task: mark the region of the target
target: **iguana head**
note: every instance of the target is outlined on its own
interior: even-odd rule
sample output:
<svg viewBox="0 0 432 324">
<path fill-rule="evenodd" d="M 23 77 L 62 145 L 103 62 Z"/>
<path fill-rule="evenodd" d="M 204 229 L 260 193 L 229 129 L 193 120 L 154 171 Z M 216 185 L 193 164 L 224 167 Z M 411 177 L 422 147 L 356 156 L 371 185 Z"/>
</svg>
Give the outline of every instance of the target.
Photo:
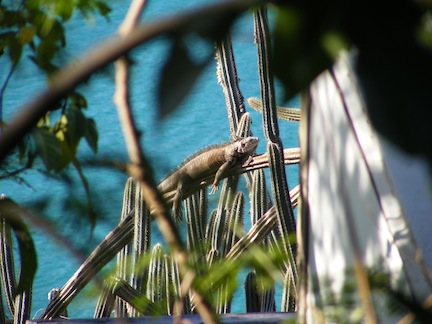
<svg viewBox="0 0 432 324">
<path fill-rule="evenodd" d="M 258 137 L 246 137 L 235 142 L 234 145 L 234 150 L 239 154 L 241 154 L 252 155 L 256 149 L 258 145 L 259 140 Z"/>
</svg>

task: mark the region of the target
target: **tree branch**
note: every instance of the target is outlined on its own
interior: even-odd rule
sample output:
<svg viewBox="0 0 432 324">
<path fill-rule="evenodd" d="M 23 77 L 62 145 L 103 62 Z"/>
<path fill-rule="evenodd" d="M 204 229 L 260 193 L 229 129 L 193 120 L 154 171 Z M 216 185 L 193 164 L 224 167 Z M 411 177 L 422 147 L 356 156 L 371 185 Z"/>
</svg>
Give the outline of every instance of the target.
<svg viewBox="0 0 432 324">
<path fill-rule="evenodd" d="M 176 228 L 169 215 L 168 209 L 162 196 L 158 190 L 149 165 L 145 158 L 139 142 L 139 133 L 134 122 L 131 109 L 129 97 L 129 75 L 128 62 L 126 57 L 121 57 L 115 63 L 115 76 L 116 84 L 114 100 L 117 106 L 119 116 L 128 152 L 132 167 L 128 168 L 128 173 L 140 183 L 143 193 L 143 197 L 147 206 L 154 206 L 153 214 L 160 230 L 171 249 L 173 255 L 178 264 L 180 272 L 183 278 L 187 273 L 195 278 L 196 275 L 193 270 L 188 264 L 188 257 L 180 236 Z M 119 30 L 120 37 L 126 37 L 132 32 L 146 0 L 135 0 L 132 4 L 125 20 Z M 196 308 L 205 323 L 217 323 L 216 317 L 210 305 L 201 294 L 201 292 L 195 291 L 196 301 Z"/>
<path fill-rule="evenodd" d="M 57 102 L 63 98 L 81 83 L 87 80 L 92 74 L 118 59 L 136 47 L 152 39 L 165 34 L 184 32 L 199 31 L 199 27 L 206 28 L 205 24 L 206 18 L 219 17 L 230 14 L 240 14 L 252 6 L 268 2 L 264 0 L 241 0 L 212 4 L 198 10 L 181 14 L 144 25 L 137 26 L 134 30 L 124 37 L 118 36 L 103 43 L 68 66 L 58 72 L 46 90 L 41 91 L 41 95 L 22 107 L 19 114 L 0 138 L 0 160 L 4 159 L 7 154 L 15 147 L 20 139 L 37 124 L 38 120 L 47 112 L 54 108 Z"/>
</svg>

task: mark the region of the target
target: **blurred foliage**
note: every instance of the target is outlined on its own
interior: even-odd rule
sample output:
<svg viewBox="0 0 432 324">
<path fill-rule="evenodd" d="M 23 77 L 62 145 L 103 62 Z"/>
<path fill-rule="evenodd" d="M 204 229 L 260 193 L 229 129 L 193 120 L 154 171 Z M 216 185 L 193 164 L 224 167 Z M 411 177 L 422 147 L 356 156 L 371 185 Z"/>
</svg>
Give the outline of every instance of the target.
<svg viewBox="0 0 432 324">
<path fill-rule="evenodd" d="M 355 67 L 373 125 L 385 137 L 406 151 L 425 155 L 432 163 L 432 139 L 427 130 L 432 121 L 431 107 L 432 103 L 432 91 L 430 91 L 430 77 L 432 73 L 432 37 L 431 6 L 429 2 L 397 1 L 390 4 L 382 1 L 350 2 L 338 1 L 324 2 L 308 0 L 304 1 L 292 1 L 278 7 L 274 38 L 274 74 L 281 80 L 285 90 L 285 97 L 289 98 L 308 86 L 321 72 L 330 67 L 338 52 L 343 49 L 354 49 L 357 53 Z M 413 122 L 408 122 L 409 115 L 413 117 Z"/>
<path fill-rule="evenodd" d="M 9 71 L 2 83 L 0 93 L 0 134 L 9 126 L 3 122 L 3 96 L 8 83 L 17 66 L 25 60 L 31 60 L 47 77 L 49 82 L 52 75 L 59 69 L 56 60 L 66 46 L 65 26 L 67 22 L 77 12 L 87 19 L 92 15 L 99 14 L 107 18 L 110 10 L 105 0 L 69 1 L 43 0 L 22 1 L 6 1 L 0 2 L 0 57 L 6 69 L 9 63 Z M 11 178 L 19 182 L 25 182 L 25 178 L 21 176 L 22 172 L 34 166 L 36 161 L 41 161 L 44 167 L 43 171 L 52 172 L 60 172 L 72 163 L 80 177 L 87 194 L 87 199 L 90 210 L 89 215 L 90 221 L 94 226 L 95 216 L 92 210 L 88 185 L 80 164 L 76 157 L 77 150 L 81 140 L 85 139 L 92 151 L 97 153 L 98 131 L 94 120 L 85 116 L 85 110 L 88 106 L 86 98 L 77 91 L 73 91 L 56 104 L 54 109 L 41 118 L 37 125 L 26 138 L 20 141 L 20 145 L 5 159 L 0 163 L 0 178 Z"/>
<path fill-rule="evenodd" d="M 25 60 L 31 60 L 49 79 L 52 74 L 59 69 L 56 60 L 66 46 L 65 24 L 77 12 L 86 18 L 97 13 L 107 18 L 110 10 L 105 1 L 98 0 L 76 1 L 36 0 L 26 1 L 4 1 L 0 3 L 0 57 L 6 71 L 8 63 L 10 72 L 2 82 L 0 97 L 0 116 L 1 128 L 7 129 L 7 125 L 3 121 L 3 95 L 9 80 L 18 65 Z M 32 167 L 35 160 L 39 157 L 47 171 L 61 171 L 72 162 L 79 169 L 78 162 L 75 157 L 79 142 L 84 138 L 95 153 L 97 151 L 98 133 L 94 120 L 85 117 L 84 111 L 87 107 L 87 99 L 78 92 L 74 91 L 57 104 L 55 109 L 61 111 L 46 114 L 39 122 L 29 137 L 22 141 L 17 151 L 12 153 L 9 160 L 3 160 L 0 172 L 0 178 L 14 177 L 17 181 L 25 181 L 20 176 L 21 172 Z"/>
</svg>

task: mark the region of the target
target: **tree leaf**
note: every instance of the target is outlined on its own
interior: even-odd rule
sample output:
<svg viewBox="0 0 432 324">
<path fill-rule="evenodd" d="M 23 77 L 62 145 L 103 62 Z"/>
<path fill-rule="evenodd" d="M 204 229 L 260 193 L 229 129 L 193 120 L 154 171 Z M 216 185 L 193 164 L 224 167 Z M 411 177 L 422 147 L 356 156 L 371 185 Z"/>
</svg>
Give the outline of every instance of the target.
<svg viewBox="0 0 432 324">
<path fill-rule="evenodd" d="M 66 134 L 67 140 L 74 152 L 81 138 L 85 135 L 85 131 L 87 122 L 86 118 L 80 109 L 71 106 L 68 110 L 66 115 L 67 119 L 67 130 Z"/>
<path fill-rule="evenodd" d="M 26 26 L 22 28 L 21 28 L 17 34 L 17 36 L 16 36 L 20 43 L 21 44 L 23 45 L 27 43 L 31 42 L 36 33 L 36 30 L 34 26 Z"/>
<path fill-rule="evenodd" d="M 23 221 L 21 216 L 23 212 L 23 209 L 11 200 L 7 198 L 0 200 L 0 214 L 11 227 L 17 240 L 19 248 L 20 260 L 21 262 L 18 283 L 16 287 L 15 296 L 23 292 L 31 289 L 36 271 L 37 267 L 37 257 L 34 243 L 29 230 Z"/>
<path fill-rule="evenodd" d="M 163 67 L 161 74 L 161 78 L 158 91 L 159 111 L 159 117 L 164 117 L 173 111 L 181 101 L 185 98 L 195 82 L 205 67 L 209 59 L 202 63 L 197 64 L 191 60 L 187 50 L 177 38 L 173 42 L 169 58 Z"/>
<path fill-rule="evenodd" d="M 102 16 L 106 16 L 111 12 L 111 8 L 105 3 L 101 1 L 96 1 L 95 4 L 99 11 L 99 12 Z"/>
<path fill-rule="evenodd" d="M 10 38 L 9 40 L 8 53 L 11 60 L 14 64 L 17 64 L 20 60 L 22 53 L 22 46 L 19 41 L 14 38 Z"/>
<path fill-rule="evenodd" d="M 95 119 L 87 118 L 86 126 L 85 131 L 85 138 L 89 146 L 93 151 L 95 153 L 97 153 L 98 143 L 98 133 L 96 124 L 94 120 Z"/>
<path fill-rule="evenodd" d="M 79 93 L 78 92 L 74 92 L 69 96 L 72 102 L 71 104 L 73 107 L 80 108 L 87 108 L 87 101 L 85 97 Z"/>
<path fill-rule="evenodd" d="M 60 141 L 54 134 L 50 132 L 45 128 L 35 128 L 32 132 L 32 137 L 35 144 L 37 154 L 42 160 L 47 170 L 53 170 L 58 171 L 62 169 L 65 165 Z"/>
</svg>

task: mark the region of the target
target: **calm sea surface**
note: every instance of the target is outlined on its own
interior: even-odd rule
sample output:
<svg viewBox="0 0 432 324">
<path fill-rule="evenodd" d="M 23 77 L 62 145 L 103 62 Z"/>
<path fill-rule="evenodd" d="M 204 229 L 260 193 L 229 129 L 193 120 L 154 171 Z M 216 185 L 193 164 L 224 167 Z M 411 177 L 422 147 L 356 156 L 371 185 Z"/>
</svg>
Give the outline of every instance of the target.
<svg viewBox="0 0 432 324">
<path fill-rule="evenodd" d="M 168 53 L 168 41 L 159 38 L 133 52 L 132 101 L 135 116 L 142 134 L 142 144 L 155 172 L 155 176 L 158 181 L 168 172 L 194 151 L 213 143 L 229 140 L 229 128 L 222 89 L 217 83 L 214 61 L 209 65 L 196 84 L 191 93 L 176 111 L 162 121 L 157 119 L 156 93 L 159 71 Z M 24 176 L 29 185 L 6 181 L 0 182 L 0 191 L 21 204 L 33 210 L 45 203 L 42 215 L 54 223 L 65 237 L 72 242 L 87 256 L 94 248 L 117 223 L 120 215 L 124 184 L 128 176 L 115 170 L 87 167 L 84 172 L 91 186 L 93 203 L 97 207 L 98 223 L 93 233 L 78 202 L 85 204 L 83 188 L 74 170 L 68 171 L 69 183 L 47 177 L 38 172 L 29 172 Z M 112 102 L 114 87 L 112 66 L 94 76 L 89 83 L 79 88 L 88 98 L 89 107 L 86 114 L 96 120 L 100 136 L 98 158 L 126 160 L 126 151 L 115 107 Z M 61 287 L 79 267 L 79 262 L 66 248 L 62 247 L 42 229 L 35 227 L 32 231 L 36 245 L 39 263 L 34 288 L 32 313 L 36 318 L 47 304 L 47 294 L 53 287 Z M 84 20 L 78 16 L 67 25 L 67 51 L 60 59 L 67 64 L 115 33 L 127 10 L 129 3 L 125 1 L 111 1 L 113 11 L 108 22 L 102 18 Z M 244 97 L 259 97 L 256 50 L 253 40 L 253 25 L 251 16 L 246 16 L 233 28 L 233 40 L 241 88 Z M 45 81 L 32 64 L 28 62 L 17 70 L 5 94 L 4 113 L 8 121 L 19 111 L 19 107 L 36 95 L 44 87 Z M 142 20 L 146 22 L 187 10 L 212 1 L 185 0 L 161 1 L 150 1 Z M 68 308 L 70 317 L 92 317 L 97 298 L 97 287 L 83 291 Z M 282 139 L 285 147 L 298 147 L 298 124 L 281 121 L 280 126 Z M 257 152 L 264 152 L 266 147 L 261 124 L 261 115 L 250 109 L 253 122 L 252 132 L 262 140 Z M 289 166 L 287 170 L 290 189 L 299 183 L 298 166 Z M 245 312 L 243 293 L 241 289 L 236 295 L 232 312 Z M 191 39 L 191 47 L 198 58 L 208 49 Z M 85 159 L 94 157 L 84 142 L 79 155 Z M 0 59 L 0 76 L 3 83 L 6 72 L 6 62 Z M 157 233 L 152 238 L 153 242 L 163 241 Z M 298 107 L 299 103 L 296 98 L 288 105 Z M 210 196 L 210 203 L 214 203 L 217 198 Z M 280 297 L 277 301 L 278 310 L 280 306 Z M 77 219 L 76 214 L 84 217 Z"/>
</svg>

